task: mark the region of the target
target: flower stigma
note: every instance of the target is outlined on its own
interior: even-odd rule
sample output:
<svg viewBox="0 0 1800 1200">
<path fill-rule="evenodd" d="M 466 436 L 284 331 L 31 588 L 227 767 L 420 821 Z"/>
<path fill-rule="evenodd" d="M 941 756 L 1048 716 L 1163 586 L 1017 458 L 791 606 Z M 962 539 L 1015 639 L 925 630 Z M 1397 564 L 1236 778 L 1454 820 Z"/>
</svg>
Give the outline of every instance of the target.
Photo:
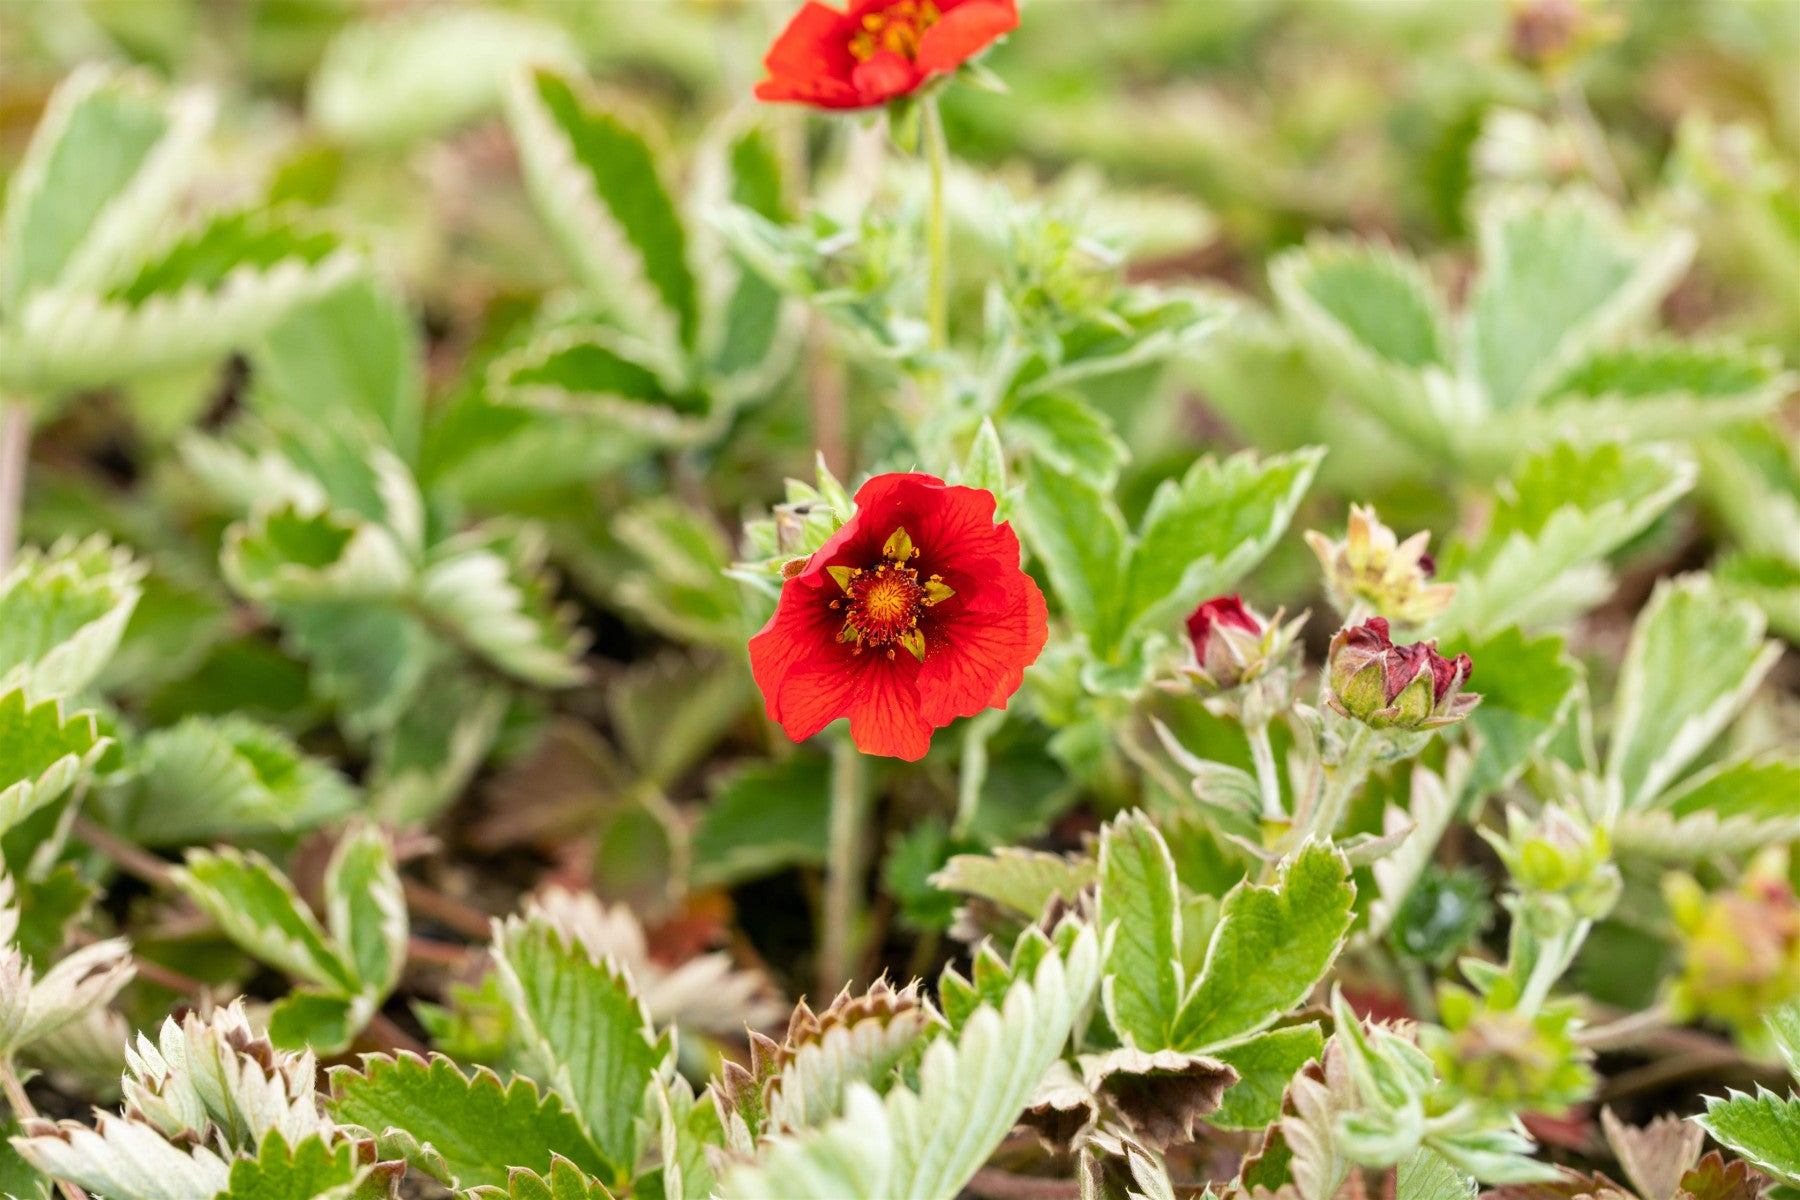
<svg viewBox="0 0 1800 1200">
<path fill-rule="evenodd" d="M 941 18 L 939 10 L 932 0 L 900 0 L 883 10 L 867 14 L 861 18 L 861 28 L 850 38 L 850 53 L 858 62 L 868 62 L 881 52 L 891 52 L 910 61 L 915 60 L 923 34 Z"/>
<path fill-rule="evenodd" d="M 955 594 L 935 573 L 921 582 L 910 562 L 921 554 L 904 528 L 896 528 L 883 545 L 883 560 L 870 569 L 836 565 L 826 568 L 845 594 L 828 605 L 845 613 L 845 622 L 838 636 L 839 643 L 854 642 L 857 655 L 867 647 L 886 648 L 887 658 L 894 659 L 896 642 L 921 662 L 926 656 L 926 641 L 918 623 L 924 611 Z"/>
</svg>

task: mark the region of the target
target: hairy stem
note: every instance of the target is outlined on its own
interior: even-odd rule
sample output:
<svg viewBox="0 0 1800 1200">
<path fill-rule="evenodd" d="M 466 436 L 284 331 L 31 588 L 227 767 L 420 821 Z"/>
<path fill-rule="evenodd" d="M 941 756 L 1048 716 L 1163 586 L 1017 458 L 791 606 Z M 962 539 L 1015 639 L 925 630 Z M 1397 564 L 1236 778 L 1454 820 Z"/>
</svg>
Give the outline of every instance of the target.
<svg viewBox="0 0 1800 1200">
<path fill-rule="evenodd" d="M 21 516 L 31 428 L 31 411 L 29 405 L 19 400 L 0 401 L 0 572 L 10 566 L 18 548 Z"/>
<path fill-rule="evenodd" d="M 38 1119 L 39 1115 L 18 1077 L 11 1055 L 0 1058 L 0 1089 L 4 1094 L 17 1122 Z M 58 1185 L 66 1200 L 87 1200 L 87 1195 L 81 1187 L 66 1181 L 59 1181 Z"/>
<path fill-rule="evenodd" d="M 1362 787 L 1374 765 L 1377 735 L 1368 727 L 1359 723 L 1346 746 L 1341 762 L 1325 768 L 1325 780 L 1318 803 L 1307 820 L 1304 836 L 1330 839 L 1352 797 Z"/>
<path fill-rule="evenodd" d="M 948 241 L 944 194 L 948 152 L 941 116 L 935 98 L 923 102 L 923 129 L 930 180 L 928 239 L 929 271 L 927 313 L 931 348 L 942 351 L 948 344 Z"/>
<path fill-rule="evenodd" d="M 827 1000 L 848 982 L 854 956 L 853 941 L 861 917 L 865 806 L 865 764 L 847 733 L 834 743 L 832 756 L 827 865 L 822 918 L 823 927 L 817 977 L 822 998 Z"/>
<path fill-rule="evenodd" d="M 1279 774 L 1273 752 L 1266 722 L 1258 722 L 1245 728 L 1259 786 L 1263 815 L 1266 819 L 1279 820 L 1286 816 Z"/>
</svg>

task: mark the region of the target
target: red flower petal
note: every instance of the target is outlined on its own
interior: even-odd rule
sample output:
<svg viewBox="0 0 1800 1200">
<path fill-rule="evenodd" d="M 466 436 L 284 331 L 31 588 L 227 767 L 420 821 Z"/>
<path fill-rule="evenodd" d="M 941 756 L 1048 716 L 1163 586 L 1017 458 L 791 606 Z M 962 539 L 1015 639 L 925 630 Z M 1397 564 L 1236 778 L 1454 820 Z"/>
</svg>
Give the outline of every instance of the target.
<svg viewBox="0 0 1800 1200">
<path fill-rule="evenodd" d="M 968 0 L 953 7 L 946 4 L 944 16 L 923 33 L 915 61 L 919 69 L 927 74 L 952 71 L 1006 33 L 1017 27 L 1019 19 L 1015 0 Z"/>
<path fill-rule="evenodd" d="M 891 98 L 911 92 L 923 81 L 924 75 L 915 64 L 898 54 L 888 51 L 881 51 L 866 61 L 855 64 L 850 74 L 851 83 L 863 104 L 872 105 L 884 103 Z"/>
</svg>

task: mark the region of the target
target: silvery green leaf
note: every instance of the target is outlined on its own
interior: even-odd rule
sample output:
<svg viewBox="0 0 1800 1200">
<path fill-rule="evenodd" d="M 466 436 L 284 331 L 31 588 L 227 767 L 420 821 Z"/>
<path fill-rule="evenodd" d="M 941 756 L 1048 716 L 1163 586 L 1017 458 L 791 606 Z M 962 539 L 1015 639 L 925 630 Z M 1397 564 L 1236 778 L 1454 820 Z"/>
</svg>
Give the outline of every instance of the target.
<svg viewBox="0 0 1800 1200">
<path fill-rule="evenodd" d="M 503 994 L 514 1009 L 516 1034 L 546 1083 L 572 1107 L 598 1149 L 614 1167 L 614 1179 L 633 1168 L 641 1149 L 638 1127 L 648 1108 L 650 1083 L 663 1072 L 673 1050 L 667 1036 L 659 1038 L 629 978 L 613 961 L 591 955 L 582 944 L 569 942 L 541 919 L 510 919 L 497 929 L 493 952 Z"/>
<path fill-rule="evenodd" d="M 586 643 L 586 634 L 577 629 L 573 611 L 555 603 L 543 567 L 545 548 L 542 536 L 529 528 L 510 533 L 474 529 L 433 546 L 419 580 L 418 603 L 462 644 L 510 676 L 541 687 L 567 687 L 587 678 L 578 658 Z"/>
<path fill-rule="evenodd" d="M 348 512 L 329 510 L 307 512 L 290 504 L 261 512 L 229 529 L 221 556 L 221 569 L 233 589 L 259 603 L 276 605 L 383 601 L 402 596 L 412 587 L 416 568 L 390 528 Z"/>
<path fill-rule="evenodd" d="M 1004 496 L 1006 489 L 1006 469 L 1005 454 L 992 420 L 984 417 L 958 475 L 953 481 L 964 486 L 980 488 L 991 492 L 997 496 Z"/>
<path fill-rule="evenodd" d="M 712 515 L 667 496 L 644 499 L 617 514 L 611 523 L 614 536 L 638 559 L 633 569 L 619 573 L 613 591 L 618 602 L 648 625 L 682 642 L 737 649 L 748 633 L 738 587 L 725 573 L 732 561 L 731 547 Z"/>
<path fill-rule="evenodd" d="M 323 884 L 328 930 L 365 991 L 385 998 L 396 985 L 406 961 L 409 921 L 402 885 L 396 869 L 393 845 L 378 827 L 364 822 L 355 822 L 342 835 L 327 866 Z"/>
<path fill-rule="evenodd" d="M 430 8 L 392 13 L 348 25 L 333 38 L 319 62 L 308 91 L 308 111 L 322 130 L 337 140 L 358 145 L 399 146 L 447 131 L 498 108 L 507 79 L 525 64 L 572 66 L 579 58 L 562 26 L 518 12 L 486 9 Z"/>
<path fill-rule="evenodd" d="M 406 706 L 381 727 L 374 740 L 374 759 L 367 782 L 372 815 L 401 828 L 426 823 L 440 814 L 460 796 L 488 756 L 500 732 L 509 702 L 506 689 L 468 670 L 445 668 L 423 676 L 416 684 L 417 693 L 437 697 L 436 704 Z"/>
<path fill-rule="evenodd" d="M 1703 771 L 1656 798 L 1653 810 L 1622 813 L 1612 835 L 1620 854 L 1638 856 L 1666 863 L 1690 863 L 1721 854 L 1748 854 L 1765 845 L 1785 843 L 1800 837 L 1800 813 L 1795 813 L 1792 799 L 1800 785 L 1800 765 L 1788 759 L 1737 760 Z"/>
<path fill-rule="evenodd" d="M 657 154 L 645 136 L 591 98 L 583 81 L 538 67 L 516 74 L 507 95 L 507 111 L 528 184 L 542 214 L 562 243 L 583 282 L 603 298 L 618 321 L 660 347 L 693 349 L 699 317 L 696 283 L 687 259 L 687 236 L 680 212 L 662 177 Z"/>
<path fill-rule="evenodd" d="M 89 65 L 73 72 L 55 92 L 7 191 L 4 217 L 0 219 L 0 308 L 16 321 L 29 296 L 60 285 L 87 292 L 103 284 L 121 259 L 135 250 L 171 208 L 188 176 L 211 117 L 211 104 L 197 95 L 168 96 L 145 74 Z"/>
<path fill-rule="evenodd" d="M 0 1052 L 11 1055 L 38 1039 L 51 1034 L 109 1003 L 136 973 L 128 941 L 119 937 L 85 945 L 41 971 L 25 963 L 16 947 L 9 946 L 0 951 Z"/>
<path fill-rule="evenodd" d="M 73 695 L 86 689 L 98 676 L 117 647 L 141 593 L 142 566 L 134 562 L 128 552 L 97 535 L 79 543 L 61 541 L 45 553 L 29 547 L 21 551 L 0 581 L 0 687 L 24 687 L 33 699 Z"/>
<path fill-rule="evenodd" d="M 358 274 L 292 306 L 250 348 L 254 385 L 249 392 L 251 405 L 274 421 L 329 425 L 365 433 L 369 441 L 390 447 L 403 461 L 411 462 L 417 454 L 424 407 L 423 353 L 413 315 L 401 300 L 369 274 Z"/>
<path fill-rule="evenodd" d="M 188 1200 L 215 1195 L 229 1184 L 229 1167 L 216 1153 L 202 1145 L 183 1150 L 171 1144 L 150 1126 L 100 1115 L 94 1129 L 71 1121 L 34 1123 L 14 1144 L 29 1163 L 50 1176 L 66 1180 L 110 1200 Z"/>
<path fill-rule="evenodd" d="M 1605 557 L 1640 532 L 1692 486 L 1695 475 L 1692 465 L 1661 447 L 1608 444 L 1586 449 L 1560 442 L 1524 460 L 1498 490 L 1498 502 L 1482 537 L 1445 565 L 1456 581 L 1457 595 L 1436 627 L 1486 637 L 1509 625 L 1530 627 L 1572 616 L 1601 601 L 1611 587 Z"/>
<path fill-rule="evenodd" d="M 1612 739 L 1607 758 L 1607 778 L 1617 787 L 1626 811 L 1647 807 L 1734 718 L 1783 651 L 1778 643 L 1764 641 L 1765 620 L 1748 601 L 1730 599 L 1705 575 L 1662 581 L 1636 621 L 1619 678 Z"/>
<path fill-rule="evenodd" d="M 580 419 L 594 428 L 647 445 L 679 445 L 696 440 L 711 428 L 706 400 L 682 382 L 680 366 L 650 344 L 602 325 L 570 325 L 551 329 L 493 363 L 488 372 L 489 396 L 503 403 Z"/>
<path fill-rule="evenodd" d="M 170 727 L 149 732 L 129 745 L 124 771 L 108 783 L 107 806 L 122 833 L 143 846 L 173 846 L 272 831 L 295 831 L 310 828 L 355 809 L 359 793 L 339 772 L 308 756 L 284 733 L 241 716 L 229 715 L 221 718 L 192 717 Z"/>
<path fill-rule="evenodd" d="M 91 769 L 112 742 L 99 735 L 93 713 L 84 712 L 65 718 L 60 700 L 50 699 L 29 705 L 24 691 L 16 686 L 0 696 L 0 832 L 11 828 L 65 794 L 83 774 Z"/>
<path fill-rule="evenodd" d="M 1477 217 L 1482 269 L 1470 298 L 1468 339 L 1465 349 L 1469 373 L 1481 381 L 1490 408 L 1502 412 L 1538 402 L 1550 386 L 1586 355 L 1613 342 L 1649 315 L 1685 269 L 1692 254 L 1693 238 L 1684 232 L 1630 229 L 1620 214 L 1592 192 L 1568 191 L 1544 200 L 1526 193 L 1504 196 L 1486 205 Z"/>
<path fill-rule="evenodd" d="M 1035 920 L 1055 896 L 1071 901 L 1085 887 L 1098 880 L 1098 868 L 1091 859 L 1074 859 L 1041 851 L 1001 846 L 988 855 L 963 854 L 952 857 L 930 880 L 937 888 L 980 898 L 1008 908 L 1020 916 Z"/>
<path fill-rule="evenodd" d="M 583 1170 L 598 1175 L 609 1171 L 604 1160 L 585 1135 L 578 1120 L 554 1093 L 540 1093 L 532 1081 L 518 1076 L 505 1083 L 484 1066 L 466 1077 L 451 1059 L 435 1055 L 428 1061 L 404 1052 L 398 1056 L 374 1055 L 364 1058 L 360 1071 L 340 1066 L 330 1070 L 330 1095 L 326 1107 L 335 1122 L 368 1130 L 383 1150 L 403 1156 L 410 1165 L 454 1187 L 506 1186 L 510 1167 L 549 1171 L 554 1155 L 567 1157 Z"/>
<path fill-rule="evenodd" d="M 1728 593 L 1750 599 L 1764 611 L 1772 628 L 1792 642 L 1800 642 L 1800 560 L 1789 560 L 1771 557 L 1736 554 L 1724 558 L 1715 565 L 1715 576 Z"/>
<path fill-rule="evenodd" d="M 846 1093 L 843 1117 L 820 1128 L 773 1139 L 759 1150 L 755 1164 L 734 1168 L 721 1179 L 717 1194 L 727 1200 L 870 1200 L 895 1194 L 888 1190 L 895 1171 L 894 1132 L 880 1096 L 865 1084 L 853 1084 Z"/>
<path fill-rule="evenodd" d="M 1792 1098 L 1784 1100 L 1759 1087 L 1754 1096 L 1733 1090 L 1724 1098 L 1708 1097 L 1706 1112 L 1695 1118 L 1715 1139 L 1745 1160 L 1791 1185 L 1800 1185 L 1800 1102 Z"/>
<path fill-rule="evenodd" d="M 226 846 L 216 851 L 190 850 L 185 867 L 176 869 L 173 879 L 177 887 L 206 912 L 230 939 L 258 959 L 330 992 L 347 996 L 358 991 L 358 981 L 341 948 L 332 943 L 290 881 L 262 855 Z"/>
<path fill-rule="evenodd" d="M 1106 961 L 1102 998 L 1111 1025 L 1128 1046 L 1151 1052 L 1175 1045 L 1173 1033 L 1187 987 L 1182 959 L 1182 910 L 1174 863 L 1164 839 L 1142 813 L 1128 813 L 1103 828 L 1100 839 L 1097 925 L 1114 930 Z"/>
<path fill-rule="evenodd" d="M 1703 487 L 1711 503 L 1718 509 L 1739 545 L 1751 554 L 1800 565 L 1800 443 L 1769 422 L 1745 425 L 1707 440 L 1699 446 Z"/>
<path fill-rule="evenodd" d="M 1474 1178 L 1464 1174 L 1432 1149 L 1422 1147 L 1397 1166 L 1395 1200 L 1472 1200 L 1478 1190 Z"/>
</svg>

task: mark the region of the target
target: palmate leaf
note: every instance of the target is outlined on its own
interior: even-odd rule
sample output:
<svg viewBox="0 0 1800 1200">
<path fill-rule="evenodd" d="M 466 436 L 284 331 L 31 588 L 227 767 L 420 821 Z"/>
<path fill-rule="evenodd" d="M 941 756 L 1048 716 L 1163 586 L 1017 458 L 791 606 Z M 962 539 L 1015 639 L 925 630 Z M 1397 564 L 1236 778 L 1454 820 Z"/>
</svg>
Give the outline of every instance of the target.
<svg viewBox="0 0 1800 1200">
<path fill-rule="evenodd" d="M 1612 741 L 1607 757 L 1607 778 L 1617 787 L 1626 810 L 1645 807 L 1712 741 L 1738 712 L 1782 652 L 1778 643 L 1764 641 L 1765 618 L 1747 601 L 1729 599 L 1704 575 L 1662 582 L 1637 619 L 1619 678 Z"/>
<path fill-rule="evenodd" d="M 365 1058 L 361 1072 L 343 1066 L 331 1069 L 327 1108 L 334 1121 L 368 1130 L 383 1148 L 398 1154 L 414 1167 L 455 1188 L 506 1187 L 512 1166 L 540 1172 L 550 1169 L 553 1155 L 561 1155 L 592 1175 L 609 1170 L 573 1115 L 553 1093 L 540 1094 L 531 1081 L 516 1077 L 508 1086 L 484 1067 L 465 1077 L 450 1059 L 435 1055 L 428 1061 L 404 1052 L 398 1058 L 379 1054 Z"/>
<path fill-rule="evenodd" d="M 353 967 L 329 939 L 290 881 L 260 854 L 225 847 L 217 851 L 190 850 L 185 867 L 173 872 L 174 884 L 215 921 L 231 940 L 262 961 L 335 995 L 351 995 L 359 990 Z"/>
<path fill-rule="evenodd" d="M 306 755 L 285 733 L 233 714 L 219 719 L 196 717 L 147 734 L 129 745 L 124 772 L 109 783 L 108 805 L 121 832 L 140 844 L 155 846 L 185 845 L 217 838 L 275 831 L 288 832 L 310 828 L 355 809 L 358 791 L 334 769 Z"/>
<path fill-rule="evenodd" d="M 649 1087 L 673 1053 L 667 1035 L 659 1039 L 630 982 L 610 961 L 595 961 L 579 943 L 570 943 L 543 921 L 513 918 L 498 930 L 494 951 L 502 991 L 515 1011 L 515 1030 L 544 1081 L 569 1104 L 611 1168 L 594 1173 L 614 1182 L 628 1179 L 640 1153 L 638 1123 L 647 1113 Z"/>
<path fill-rule="evenodd" d="M 65 718 L 60 700 L 51 699 L 29 704 L 22 689 L 15 687 L 0 696 L 0 832 L 11 828 L 62 796 L 97 761 L 111 743 L 99 735 L 93 714 L 84 712 Z"/>
<path fill-rule="evenodd" d="M 1171 1037 L 1176 1049 L 1200 1052 L 1265 1029 L 1303 1000 L 1333 963 L 1351 922 L 1355 890 L 1343 855 L 1328 845 L 1308 843 L 1285 862 L 1272 888 L 1243 882 L 1225 896 L 1201 972 L 1188 990 Z"/>
<path fill-rule="evenodd" d="M 1046 953 L 1030 978 L 1013 982 L 999 1008 L 984 1003 L 965 1020 L 956 1035 L 932 1042 L 919 1068 L 917 1088 L 896 1084 L 882 1098 L 865 1085 L 854 1085 L 846 1092 L 844 1115 L 817 1128 L 764 1145 L 754 1163 L 733 1169 L 719 1183 L 718 1194 L 731 1200 L 796 1200 L 807 1196 L 840 1200 L 900 1196 L 921 1200 L 951 1200 L 993 1153 L 1066 1043 L 1074 1023 L 1092 999 L 1099 975 L 1099 939 L 1092 929 L 1082 929 L 1063 953 Z"/>
<path fill-rule="evenodd" d="M 1732 1090 L 1726 1098 L 1708 1097 L 1706 1112 L 1695 1119 L 1718 1141 L 1742 1158 L 1788 1184 L 1800 1186 L 1800 1102 L 1792 1098 L 1784 1100 L 1760 1087 L 1754 1096 Z"/>
<path fill-rule="evenodd" d="M 1575 615 L 1603 599 L 1611 585 L 1604 558 L 1635 536 L 1692 487 L 1696 472 L 1690 464 L 1659 447 L 1632 447 L 1610 444 L 1586 449 L 1559 442 L 1525 459 L 1498 491 L 1498 502 L 1482 538 L 1448 558 L 1444 569 L 1457 581 L 1457 596 L 1435 627 L 1484 637 L 1510 625 L 1530 627 Z"/>
<path fill-rule="evenodd" d="M 546 1175 L 523 1168 L 512 1169 L 506 1189 L 485 1187 L 475 1189 L 471 1194 L 478 1200 L 613 1200 L 613 1195 L 603 1184 L 587 1175 L 566 1158 L 554 1155 L 550 1169 Z"/>
<path fill-rule="evenodd" d="M 1693 238 L 1682 232 L 1638 232 L 1627 229 L 1618 215 L 1590 193 L 1571 191 L 1547 199 L 1508 196 L 1487 206 L 1478 217 L 1482 270 L 1470 298 L 1468 355 L 1471 374 L 1482 382 L 1490 408 L 1501 412 L 1536 402 L 1551 383 L 1592 350 L 1610 342 L 1652 311 L 1689 263 Z"/>
<path fill-rule="evenodd" d="M 360 261 L 338 238 L 290 212 L 234 210 L 215 214 L 133 260 L 128 273 L 103 291 L 63 287 L 33 294 L 0 332 L 4 380 L 17 387 L 43 391 L 94 386 L 210 361 L 259 339 L 290 307 L 327 292 L 361 271 Z"/>
<path fill-rule="evenodd" d="M 408 914 L 391 842 L 376 826 L 358 821 L 342 834 L 327 867 L 323 886 L 327 925 L 334 943 L 341 948 L 362 988 L 384 997 L 393 990 L 405 965 L 409 930 Z"/>
<path fill-rule="evenodd" d="M 381 1200 L 392 1195 L 402 1163 L 362 1165 L 354 1145 L 345 1141 L 329 1147 L 316 1134 L 291 1147 L 279 1131 L 270 1131 L 253 1158 L 241 1158 L 231 1164 L 228 1186 L 212 1200 Z"/>
<path fill-rule="evenodd" d="M 518 74 L 507 94 L 507 110 L 528 184 L 542 214 L 562 242 L 583 281 L 605 300 L 618 321 L 657 345 L 692 350 L 698 327 L 698 291 L 687 257 L 687 233 L 649 141 L 615 114 L 590 102 L 573 78 L 541 67 Z"/>
<path fill-rule="evenodd" d="M 108 1200 L 190 1200 L 212 1196 L 229 1186 L 229 1167 L 214 1151 L 206 1147 L 176 1148 L 151 1126 L 134 1121 L 114 1119 L 102 1114 L 93 1129 L 68 1120 L 54 1125 L 39 1121 L 28 1128 L 27 1135 L 14 1143 L 26 1160 L 45 1174 L 68 1181 Z"/>
<path fill-rule="evenodd" d="M 462 644 L 510 676 L 541 687 L 566 687 L 583 681 L 587 674 L 578 661 L 587 637 L 577 626 L 572 609 L 553 604 L 543 569 L 546 547 L 542 535 L 530 527 L 509 533 L 496 530 L 472 530 L 433 546 L 419 580 L 418 602 L 423 611 Z"/>
<path fill-rule="evenodd" d="M 659 359 L 656 351 L 644 342 L 601 325 L 574 325 L 550 329 L 519 349 L 496 360 L 488 371 L 488 396 L 493 401 L 555 415 L 643 450 L 660 446 L 683 445 L 702 438 L 711 430 L 704 398 L 680 385 L 677 369 Z"/>
<path fill-rule="evenodd" d="M 1034 553 L 1043 560 L 1061 605 L 1101 661 L 1112 661 L 1122 646 L 1212 593 L 1226 590 L 1263 557 L 1288 523 L 1324 452 L 1309 449 L 1259 460 L 1246 452 L 1219 463 L 1210 457 L 1198 460 L 1182 479 L 1166 481 L 1154 495 L 1136 536 L 1129 535 L 1112 497 L 1091 482 L 1033 465 L 1021 503 L 1020 522 Z"/>
<path fill-rule="evenodd" d="M 171 98 L 159 91 L 147 76 L 91 65 L 74 71 L 54 93 L 24 158 L 10 182 L 0 226 L 0 308 L 15 320 L 28 296 L 59 284 L 90 289 L 143 240 L 172 206 L 194 159 L 194 150 L 210 122 L 210 108 L 194 96 Z"/>
<path fill-rule="evenodd" d="M 79 543 L 60 542 L 45 554 L 29 547 L 20 553 L 0 583 L 0 687 L 24 687 L 33 698 L 74 695 L 86 689 L 101 672 L 121 640 L 141 592 L 142 567 L 98 536 Z"/>
<path fill-rule="evenodd" d="M 393 13 L 345 26 L 330 43 L 311 78 L 307 109 L 320 128 L 336 140 L 359 145 L 394 147 L 447 131 L 498 108 L 508 78 L 526 64 L 574 65 L 579 59 L 564 30 L 555 23 L 504 10 L 437 8 Z"/>
<path fill-rule="evenodd" d="M 1792 800 L 1800 790 L 1800 764 L 1790 759 L 1770 758 L 1730 762 L 1697 774 L 1656 799 L 1655 810 L 1624 813 L 1614 829 L 1614 841 L 1620 852 L 1670 863 L 1690 863 L 1718 854 L 1744 854 L 1763 846 L 1784 843 L 1800 838 L 1800 815 Z"/>
<path fill-rule="evenodd" d="M 1174 864 L 1165 841 L 1142 813 L 1128 813 L 1102 830 L 1099 853 L 1098 925 L 1115 930 L 1107 957 L 1101 998 L 1113 1028 L 1130 1045 L 1149 1051 L 1173 1045 L 1173 1032 L 1186 990 L 1181 958 L 1182 912 Z"/>
<path fill-rule="evenodd" d="M 402 301 L 367 274 L 356 275 L 290 308 L 251 348 L 254 385 L 249 393 L 252 406 L 280 425 L 297 423 L 350 429 L 390 448 L 407 464 L 417 456 L 424 405 L 423 354 L 414 320 Z"/>
</svg>

